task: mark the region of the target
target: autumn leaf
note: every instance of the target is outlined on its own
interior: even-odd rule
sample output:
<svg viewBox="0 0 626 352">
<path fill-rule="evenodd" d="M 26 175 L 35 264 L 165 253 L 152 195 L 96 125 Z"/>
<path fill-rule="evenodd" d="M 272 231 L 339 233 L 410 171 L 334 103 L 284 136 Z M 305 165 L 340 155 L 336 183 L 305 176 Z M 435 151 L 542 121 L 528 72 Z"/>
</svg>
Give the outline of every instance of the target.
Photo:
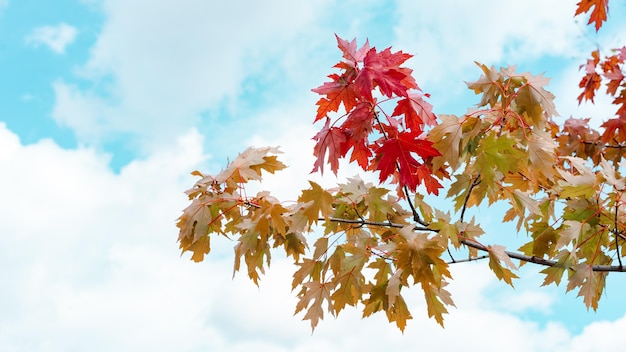
<svg viewBox="0 0 626 352">
<path fill-rule="evenodd" d="M 498 245 L 489 245 L 489 266 L 498 278 L 498 279 L 503 280 L 509 285 L 513 286 L 512 279 L 519 277 L 509 269 L 517 270 L 517 266 L 512 262 L 509 256 L 505 251 L 505 247 Z M 502 266 L 501 262 L 504 262 L 508 268 Z"/>
<path fill-rule="evenodd" d="M 397 137 L 384 140 L 382 146 L 375 148 L 375 158 L 374 169 L 380 171 L 379 180 L 383 182 L 396 172 L 396 167 L 399 167 L 399 184 L 408 186 L 411 191 L 415 191 L 416 187 L 423 181 L 432 177 L 429 171 L 428 175 L 424 175 L 418 170 L 422 164 L 415 157 L 427 158 L 440 155 L 439 151 L 432 147 L 433 142 L 423 139 L 421 139 L 417 133 L 412 131 L 404 131 L 399 133 Z M 435 186 L 435 188 L 430 187 L 428 191 L 433 192 L 439 187 Z"/>
<path fill-rule="evenodd" d="M 354 82 L 361 95 L 369 101 L 373 101 L 372 92 L 375 87 L 378 87 L 381 93 L 387 97 L 391 97 L 395 94 L 399 96 L 407 96 L 407 90 L 419 88 L 411 76 L 412 69 L 399 67 L 401 64 L 413 56 L 399 51 L 394 53 L 388 48 L 379 53 L 373 48 L 368 51 L 363 61 L 364 66 L 356 78 Z"/>
<path fill-rule="evenodd" d="M 578 264 L 575 269 L 573 275 L 569 277 L 568 283 L 566 291 L 568 292 L 579 286 L 580 288 L 578 293 L 578 297 L 582 296 L 584 302 L 587 307 L 597 310 L 599 301 L 604 285 L 604 277 L 607 273 L 600 273 L 593 271 L 591 264 Z"/>
<path fill-rule="evenodd" d="M 527 111 L 532 111 L 532 106 L 541 106 L 544 112 L 549 116 L 558 116 L 555 106 L 553 101 L 555 97 L 552 93 L 547 91 L 544 87 L 548 85 L 550 79 L 542 76 L 544 74 L 534 75 L 527 73 L 522 73 L 521 76 L 527 81 L 518 91 L 515 99 L 518 104 L 524 106 Z M 533 116 L 536 120 L 541 120 L 541 113 L 537 116 Z"/>
<path fill-rule="evenodd" d="M 327 310 L 332 312 L 331 298 L 328 284 L 315 281 L 311 281 L 303 284 L 304 292 L 301 296 L 296 306 L 295 314 L 296 314 L 306 308 L 306 313 L 302 320 L 309 320 L 311 325 L 313 331 L 321 318 L 323 320 L 324 314 L 323 302 L 327 302 L 328 306 Z"/>
<path fill-rule="evenodd" d="M 360 98 L 360 94 L 355 88 L 353 81 L 354 78 L 349 75 L 342 75 L 332 74 L 327 77 L 331 78 L 331 82 L 327 82 L 316 88 L 312 89 L 312 91 L 321 95 L 325 95 L 325 97 L 319 99 L 317 103 L 318 107 L 317 114 L 315 120 L 316 121 L 325 117 L 331 112 L 337 112 L 342 103 L 346 111 L 350 111 L 357 103 L 358 99 Z"/>
<path fill-rule="evenodd" d="M 447 314 L 448 311 L 445 305 L 455 306 L 452 300 L 449 292 L 443 288 L 447 283 L 445 283 L 438 287 L 436 285 L 430 284 L 425 287 L 425 284 L 422 284 L 427 304 L 427 310 L 429 317 L 434 317 L 437 322 L 443 327 L 444 325 L 443 314 Z"/>
<path fill-rule="evenodd" d="M 568 220 L 564 220 L 562 229 L 559 232 L 559 237 L 555 248 L 560 249 L 571 243 L 574 240 L 580 237 L 582 232 L 586 232 L 590 230 L 590 225 L 587 223 L 581 223 L 580 221 Z"/>
<path fill-rule="evenodd" d="M 556 146 L 555 142 L 547 132 L 538 130 L 534 130 L 528 143 L 529 159 L 529 166 L 532 166 L 532 169 L 539 172 L 548 178 L 552 178 L 555 174 L 556 156 L 555 152 Z"/>
<path fill-rule="evenodd" d="M 601 77 L 596 71 L 596 67 L 600 60 L 599 55 L 599 50 L 592 51 L 592 58 L 587 60 L 587 64 L 584 65 L 586 72 L 585 76 L 581 80 L 578 87 L 583 88 L 583 90 L 577 99 L 578 99 L 579 104 L 582 103 L 582 100 L 590 100 L 593 104 L 596 91 L 600 88 L 601 82 Z"/>
<path fill-rule="evenodd" d="M 339 167 L 339 159 L 345 155 L 345 151 L 342 150 L 347 138 L 344 131 L 339 128 L 330 126 L 330 119 L 327 119 L 325 126 L 312 138 L 317 142 L 314 149 L 314 154 L 317 158 L 312 172 L 315 172 L 319 169 L 322 174 L 323 172 L 326 153 L 328 150 L 328 162 L 330 165 L 332 171 L 336 174 Z"/>
<path fill-rule="evenodd" d="M 440 115 L 441 122 L 430 131 L 428 138 L 430 140 L 434 143 L 433 145 L 442 155 L 433 159 L 433 168 L 437 169 L 442 166 L 447 162 L 453 170 L 457 169 L 460 155 L 459 152 L 462 135 L 462 124 L 460 119 L 454 115 Z"/>
<path fill-rule="evenodd" d="M 485 105 L 495 106 L 500 95 L 501 89 L 500 89 L 502 77 L 500 73 L 493 66 L 490 68 L 483 64 L 476 62 L 475 63 L 484 73 L 477 81 L 471 82 L 466 82 L 468 88 L 473 90 L 477 94 L 482 94 L 481 100 L 478 106 L 487 106 Z"/>
<path fill-rule="evenodd" d="M 437 124 L 436 117 L 432 110 L 432 105 L 425 101 L 423 97 L 428 95 L 410 92 L 407 97 L 398 101 L 391 116 L 404 116 L 406 128 L 415 131 L 423 131 L 425 126 L 433 126 Z"/>
<path fill-rule="evenodd" d="M 332 214 L 333 210 L 332 204 L 333 200 L 333 196 L 316 183 L 312 181 L 309 181 L 311 188 L 307 190 L 303 190 L 301 195 L 298 200 L 299 201 L 307 204 L 302 214 L 307 217 L 309 224 L 316 224 L 320 215 L 325 218 L 327 218 Z"/>
<path fill-rule="evenodd" d="M 281 153 L 279 149 L 275 147 L 268 147 L 256 148 L 250 147 L 241 153 L 229 164 L 227 168 L 215 176 L 214 180 L 218 183 L 226 182 L 231 189 L 237 189 L 239 184 L 248 182 L 250 180 L 260 180 L 262 175 L 261 170 L 263 169 L 271 173 L 285 168 L 285 165 L 272 156 L 268 156 L 268 153 Z"/>
<path fill-rule="evenodd" d="M 372 155 L 367 138 L 373 129 L 372 126 L 376 115 L 370 102 L 359 102 L 347 116 L 346 120 L 341 124 L 340 129 L 344 131 L 347 137 L 343 147 L 346 152 L 353 148 L 351 155 L 350 161 L 356 161 L 365 170 L 369 164 L 369 160 Z"/>
<path fill-rule="evenodd" d="M 357 50 L 357 45 L 356 38 L 349 42 L 341 38 L 335 34 L 338 44 L 339 49 L 343 52 L 343 58 L 347 59 L 349 64 L 355 67 L 358 62 L 362 62 L 365 56 L 369 50 L 369 42 L 366 40 L 365 44 L 361 48 Z"/>
<path fill-rule="evenodd" d="M 498 136 L 496 133 L 492 132 L 481 140 L 476 152 L 475 168 L 480 171 L 482 178 L 489 184 L 493 184 L 499 173 L 505 175 L 519 170 L 519 164 L 525 155 L 517 146 L 517 141 L 509 135 L 503 134 Z"/>
<path fill-rule="evenodd" d="M 546 275 L 543 282 L 541 286 L 545 286 L 550 284 L 554 282 L 557 285 L 559 285 L 562 279 L 564 274 L 569 267 L 569 265 L 572 260 L 571 253 L 566 250 L 562 250 L 557 254 L 556 258 L 558 259 L 555 264 L 542 270 L 541 273 Z"/>
<path fill-rule="evenodd" d="M 581 0 L 577 5 L 575 16 L 584 13 L 591 11 L 589 19 L 588 24 L 594 23 L 596 31 L 599 31 L 603 23 L 603 22 L 607 20 L 608 4 L 608 0 Z M 593 10 L 590 9 L 593 7 Z"/>
<path fill-rule="evenodd" d="M 567 160 L 572 163 L 572 167 L 576 170 L 576 173 L 560 169 L 558 171 L 563 179 L 558 181 L 558 186 L 561 187 L 560 196 L 562 198 L 572 198 L 581 197 L 590 198 L 594 195 L 596 191 L 594 187 L 595 183 L 595 174 L 590 168 L 585 165 L 583 159 L 574 157 L 563 157 Z"/>
<path fill-rule="evenodd" d="M 626 142 L 626 116 L 620 116 L 620 117 L 609 119 L 602 124 L 601 126 L 605 128 L 605 130 L 601 137 L 602 143 L 607 143 L 614 140 L 618 143 Z"/>
</svg>

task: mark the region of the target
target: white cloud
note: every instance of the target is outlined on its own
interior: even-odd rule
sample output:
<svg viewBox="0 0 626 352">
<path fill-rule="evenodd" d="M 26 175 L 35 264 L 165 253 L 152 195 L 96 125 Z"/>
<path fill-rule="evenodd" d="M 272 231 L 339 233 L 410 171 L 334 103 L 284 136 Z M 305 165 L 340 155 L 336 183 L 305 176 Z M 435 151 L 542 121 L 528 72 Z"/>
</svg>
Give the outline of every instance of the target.
<svg viewBox="0 0 626 352">
<path fill-rule="evenodd" d="M 43 26 L 35 28 L 26 38 L 26 43 L 34 47 L 44 45 L 57 54 L 64 54 L 66 47 L 74 41 L 78 33 L 76 28 L 65 23 L 61 23 L 55 26 Z"/>
<path fill-rule="evenodd" d="M 303 52 L 295 57 L 283 53 L 306 38 L 311 28 L 311 24 L 324 9 L 324 3 L 299 3 L 284 1 L 211 3 L 197 0 L 171 1 L 110 1 L 102 2 L 106 20 L 88 61 L 80 71 L 84 78 L 107 83 L 100 85 L 111 98 L 108 102 L 102 99 L 102 91 L 98 95 L 101 99 L 92 99 L 93 93 L 73 88 L 74 94 L 58 95 L 58 100 L 66 106 L 74 104 L 90 109 L 80 120 L 56 117 L 57 121 L 74 129 L 81 141 L 98 142 L 93 139 L 120 130 L 127 130 L 153 138 L 180 132 L 198 121 L 200 112 L 209 109 L 216 109 L 227 100 L 231 103 L 224 105 L 233 110 L 243 110 L 237 100 L 241 92 L 242 82 L 252 74 L 261 74 L 267 65 L 278 72 L 277 65 L 287 64 L 307 55 Z M 274 54 L 282 58 L 275 62 L 271 58 Z M 101 135 L 93 136 L 92 131 L 98 131 Z M 62 93 L 57 84 L 56 94 Z M 102 105 L 107 105 L 109 109 L 101 110 Z"/>
<path fill-rule="evenodd" d="M 572 19 L 575 7 L 573 2 L 545 1 L 537 0 L 521 2 L 505 2 L 494 0 L 484 0 L 468 2 L 447 0 L 434 2 L 399 1 L 397 11 L 398 21 L 394 29 L 397 38 L 394 46 L 417 55 L 411 61 L 417 80 L 441 101 L 450 104 L 459 99 L 460 94 L 468 94 L 463 81 L 472 81 L 480 76 L 480 70 L 474 65 L 474 60 L 490 66 L 501 63 L 505 66 L 519 64 L 544 56 L 561 56 L 570 57 L 575 48 L 579 43 L 581 28 Z"/>
</svg>

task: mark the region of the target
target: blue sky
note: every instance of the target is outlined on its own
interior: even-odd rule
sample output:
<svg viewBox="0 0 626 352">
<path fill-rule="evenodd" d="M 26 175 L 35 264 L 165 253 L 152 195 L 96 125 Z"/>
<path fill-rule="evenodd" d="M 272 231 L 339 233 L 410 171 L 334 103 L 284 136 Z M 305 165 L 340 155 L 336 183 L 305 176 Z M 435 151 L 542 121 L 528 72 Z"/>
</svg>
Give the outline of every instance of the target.
<svg viewBox="0 0 626 352">
<path fill-rule="evenodd" d="M 481 76 L 473 61 L 491 65 L 518 65 L 518 69 L 552 77 L 549 89 L 557 96 L 556 107 L 563 118 L 594 116 L 597 125 L 614 110 L 601 97 L 595 106 L 577 106 L 579 66 L 598 45 L 604 51 L 626 44 L 626 4 L 611 1 L 609 24 L 597 34 L 585 27 L 585 18 L 572 19 L 576 1 L 382 1 L 269 1 L 209 2 L 197 0 L 155 1 L 90 0 L 45 2 L 29 0 L 4 0 L 0 2 L 0 165 L 0 267 L 0 351 L 65 351 L 89 349 L 96 351 L 240 351 L 252 348 L 264 351 L 293 351 L 421 348 L 456 351 L 473 343 L 485 351 L 567 351 L 621 347 L 620 335 L 611 333 L 626 328 L 626 305 L 620 297 L 626 282 L 620 274 L 611 274 L 598 312 L 588 312 L 574 293 L 564 294 L 564 287 L 538 288 L 542 280 L 537 267 L 525 266 L 514 290 L 497 281 L 484 263 L 454 265 L 451 289 L 458 308 L 451 310 L 445 331 L 428 318 L 420 290 L 405 293 L 414 316 L 403 336 L 382 316 L 361 320 L 358 310 L 348 311 L 337 319 L 327 317 L 311 336 L 309 324 L 292 315 L 296 302 L 290 290 L 291 265 L 278 257 L 258 289 L 241 274 L 232 280 L 232 241 L 214 241 L 213 253 L 200 265 L 178 255 L 175 221 L 187 202 L 182 192 L 192 184 L 191 170 L 216 172 L 248 145 L 280 145 L 289 169 L 267 179 L 264 187 L 286 200 L 294 199 L 310 178 L 330 187 L 338 180 L 333 176 L 308 175 L 313 165 L 311 138 L 319 126 L 312 126 L 316 97 L 309 89 L 320 85 L 340 56 L 333 34 L 384 48 L 389 46 L 416 55 L 409 62 L 421 87 L 431 94 L 436 113 L 463 113 L 479 100 L 463 84 Z M 498 210 L 481 209 L 475 213 L 493 241 L 513 248 L 524 240 L 524 234 L 515 235 L 511 227 L 502 224 Z M 346 166 L 338 181 L 358 173 L 355 167 Z"/>
</svg>

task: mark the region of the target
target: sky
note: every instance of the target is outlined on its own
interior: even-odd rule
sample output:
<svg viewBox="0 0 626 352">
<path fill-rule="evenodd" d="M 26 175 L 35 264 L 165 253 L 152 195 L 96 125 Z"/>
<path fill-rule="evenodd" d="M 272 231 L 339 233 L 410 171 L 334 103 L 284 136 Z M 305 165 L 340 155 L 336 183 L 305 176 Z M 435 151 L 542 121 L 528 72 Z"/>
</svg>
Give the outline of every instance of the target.
<svg viewBox="0 0 626 352">
<path fill-rule="evenodd" d="M 232 241 L 214 239 L 212 253 L 200 264 L 179 253 L 175 222 L 188 201 L 182 192 L 193 184 L 192 170 L 216 173 L 248 146 L 280 146 L 288 169 L 268 178 L 262 186 L 285 200 L 294 200 L 310 179 L 331 186 L 357 174 L 357 169 L 347 164 L 338 177 L 309 174 L 314 161 L 312 137 L 320 126 L 312 125 L 317 97 L 310 90 L 322 83 L 340 57 L 334 34 L 381 48 L 391 47 L 416 55 L 408 63 L 423 90 L 430 93 L 435 112 L 462 114 L 480 100 L 464 84 L 481 76 L 473 61 L 496 66 L 517 65 L 519 70 L 552 77 L 548 89 L 555 94 L 559 118 L 595 116 L 591 123 L 599 125 L 613 113 L 606 99 L 598 98 L 596 105 L 577 105 L 579 67 L 594 49 L 608 50 L 626 45 L 626 3 L 612 0 L 608 24 L 597 34 L 585 26 L 586 18 L 573 18 L 576 1 L 537 0 L 519 1 L 297 1 L 105 0 L 54 1 L 0 0 L 0 295 L 0 351 L 248 351 L 341 351 L 418 348 L 451 352 L 470 347 L 484 351 L 582 351 L 620 348 L 623 343 L 617 331 L 626 330 L 626 304 L 621 298 L 626 282 L 620 274 L 610 274 L 598 312 L 588 311 L 575 291 L 565 294 L 565 287 L 539 287 L 543 280 L 537 267 L 525 265 L 513 289 L 496 280 L 484 262 L 453 265 L 451 290 L 456 306 L 446 318 L 445 330 L 427 317 L 423 295 L 417 287 L 404 294 L 414 317 L 403 334 L 381 315 L 361 320 L 359 309 L 347 309 L 337 318 L 327 316 L 313 333 L 301 314 L 294 316 L 296 293 L 290 291 L 293 266 L 278 255 L 258 288 L 243 275 L 232 276 Z M 501 222 L 501 210 L 480 209 L 474 213 L 493 243 L 511 245 L 526 238 Z"/>
</svg>

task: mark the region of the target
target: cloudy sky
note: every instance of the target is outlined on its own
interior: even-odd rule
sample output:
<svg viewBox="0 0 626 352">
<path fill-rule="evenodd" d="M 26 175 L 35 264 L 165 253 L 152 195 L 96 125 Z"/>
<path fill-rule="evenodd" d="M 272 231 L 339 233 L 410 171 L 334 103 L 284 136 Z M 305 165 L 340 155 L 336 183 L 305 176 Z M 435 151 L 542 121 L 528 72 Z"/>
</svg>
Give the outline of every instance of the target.
<svg viewBox="0 0 626 352">
<path fill-rule="evenodd" d="M 526 266 L 514 290 L 496 281 L 484 263 L 454 265 L 451 289 L 457 306 L 447 318 L 445 331 L 427 317 L 422 293 L 417 289 L 405 294 L 414 316 L 403 335 L 382 316 L 362 320 L 357 310 L 348 310 L 336 319 L 327 317 L 312 335 L 309 324 L 293 314 L 296 300 L 290 290 L 291 266 L 278 258 L 258 289 L 242 275 L 232 278 L 232 241 L 214 241 L 213 253 L 200 265 L 179 254 L 175 221 L 187 202 L 182 192 L 194 182 L 189 173 L 196 168 L 213 174 L 247 146 L 280 145 L 289 168 L 263 185 L 284 199 L 295 199 L 310 176 L 315 96 L 310 89 L 321 84 L 339 57 L 334 35 L 363 42 L 366 38 L 379 49 L 389 46 L 416 55 L 409 62 L 421 87 L 431 94 L 436 113 L 463 113 L 479 100 L 462 83 L 480 77 L 474 61 L 490 65 L 518 65 L 518 71 L 546 72 L 561 116 L 594 117 L 597 125 L 613 111 L 601 98 L 596 106 L 577 106 L 579 67 L 596 46 L 605 51 L 626 44 L 626 4 L 612 0 L 609 24 L 598 34 L 585 28 L 585 18 L 573 18 L 576 0 L 477 1 L 319 1 L 83 0 L 0 0 L 0 301 L 0 351 L 8 351 L 272 351 L 339 351 L 414 348 L 455 352 L 470 347 L 484 351 L 584 351 L 622 346 L 620 331 L 626 329 L 625 277 L 612 273 L 598 312 L 588 312 L 574 291 L 564 295 L 564 287 L 538 288 L 542 280 L 537 268 Z M 525 239 L 501 225 L 498 210 L 476 213 L 494 241 L 508 243 L 506 236 Z M 349 168 L 338 179 L 353 176 L 355 168 Z M 320 182 L 331 186 L 337 179 L 328 176 Z"/>
</svg>

